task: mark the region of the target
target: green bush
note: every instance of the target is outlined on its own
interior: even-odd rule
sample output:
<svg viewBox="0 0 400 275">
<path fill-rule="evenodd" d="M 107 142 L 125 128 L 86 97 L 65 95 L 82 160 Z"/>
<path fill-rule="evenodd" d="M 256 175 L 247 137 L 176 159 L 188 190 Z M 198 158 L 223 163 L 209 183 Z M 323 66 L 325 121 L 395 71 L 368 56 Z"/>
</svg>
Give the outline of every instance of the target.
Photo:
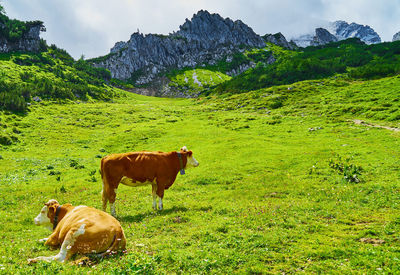
<svg viewBox="0 0 400 275">
<path fill-rule="evenodd" d="M 12 137 L 10 137 L 7 135 L 0 135 L 0 143 L 1 145 L 5 145 L 7 146 L 12 144 L 13 142 L 11 138 Z"/>
<path fill-rule="evenodd" d="M 338 155 L 336 159 L 330 159 L 329 162 L 329 167 L 335 170 L 339 174 L 343 176 L 342 181 L 348 183 L 358 183 L 361 181 L 360 177 L 363 170 L 361 166 L 358 166 L 354 164 L 350 163 L 351 158 L 347 158 L 344 160 L 339 156 Z"/>
</svg>

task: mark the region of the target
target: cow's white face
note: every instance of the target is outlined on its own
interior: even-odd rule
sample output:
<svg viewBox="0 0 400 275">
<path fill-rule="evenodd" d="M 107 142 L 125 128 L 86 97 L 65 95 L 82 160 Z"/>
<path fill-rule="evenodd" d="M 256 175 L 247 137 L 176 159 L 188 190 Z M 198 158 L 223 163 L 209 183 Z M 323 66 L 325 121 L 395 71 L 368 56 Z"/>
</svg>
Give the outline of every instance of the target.
<svg viewBox="0 0 400 275">
<path fill-rule="evenodd" d="M 48 217 L 48 206 L 44 206 L 39 214 L 38 214 L 36 218 L 34 218 L 34 223 L 39 226 L 40 225 L 41 225 L 52 228 L 52 224 L 49 218 Z"/>
<path fill-rule="evenodd" d="M 199 163 L 193 156 L 192 152 L 188 150 L 186 146 L 183 146 L 180 150 L 184 152 L 189 152 L 189 154 L 187 156 L 187 161 L 186 168 L 192 167 L 196 167 L 200 164 Z"/>
<path fill-rule="evenodd" d="M 189 156 L 187 158 L 187 165 L 185 166 L 190 167 L 196 167 L 200 164 L 199 163 L 193 156 L 193 155 Z"/>
</svg>

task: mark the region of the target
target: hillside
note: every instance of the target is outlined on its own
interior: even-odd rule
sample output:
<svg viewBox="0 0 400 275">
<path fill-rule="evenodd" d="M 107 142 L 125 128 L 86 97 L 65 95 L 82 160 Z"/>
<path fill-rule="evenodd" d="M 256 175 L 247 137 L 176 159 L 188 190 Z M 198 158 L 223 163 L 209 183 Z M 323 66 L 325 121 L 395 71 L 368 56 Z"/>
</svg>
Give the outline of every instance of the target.
<svg viewBox="0 0 400 275">
<path fill-rule="evenodd" d="M 297 51 L 286 50 L 273 45 L 266 48 L 265 51 L 270 51 L 277 61 L 267 66 L 269 60 L 264 57 L 259 59 L 256 66 L 235 77 L 230 80 L 220 84 L 214 91 L 221 93 L 229 92 L 238 93 L 277 85 L 288 84 L 309 79 L 319 79 L 338 74 L 342 74 L 352 79 L 376 79 L 382 77 L 396 75 L 400 73 L 400 43 L 396 42 L 367 45 L 361 42 L 357 39 L 350 39 L 333 43 L 322 46 L 314 47 L 310 47 Z"/>
<path fill-rule="evenodd" d="M 8 273 L 47 273 L 61 272 L 78 274 L 114 272 L 167 273 L 283 273 L 316 273 L 332 270 L 342 273 L 380 271 L 390 273 L 400 272 L 397 263 L 399 224 L 398 132 L 354 124 L 353 119 L 364 119 L 369 123 L 398 127 L 398 98 L 399 76 L 369 81 L 353 81 L 334 77 L 317 81 L 307 81 L 229 96 L 198 99 L 162 99 L 129 94 L 112 102 L 100 102 L 32 105 L 29 113 L 23 117 L 1 112 L 0 121 L 18 133 L 19 142 L 9 146 L 0 146 L 0 214 L 3 218 L 0 245 L 0 267 Z M 201 165 L 178 177 L 174 185 L 166 192 L 163 212 L 151 211 L 151 191 L 149 186 L 135 188 L 120 186 L 118 190 L 117 212 L 128 240 L 127 253 L 98 261 L 94 258 L 86 263 L 91 267 L 44 263 L 26 265 L 26 259 L 56 253 L 36 242 L 50 233 L 34 225 L 32 219 L 48 199 L 53 198 L 76 205 L 84 204 L 100 208 L 101 179 L 98 173 L 100 158 L 110 153 L 140 150 L 176 150 L 184 144 L 191 149 Z"/>
<path fill-rule="evenodd" d="M 53 100 L 57 101 L 74 100 L 88 101 L 89 100 L 111 100 L 115 94 L 115 89 L 107 85 L 106 81 L 110 79 L 109 72 L 103 69 L 98 69 L 91 67 L 83 60 L 75 61 L 63 50 L 61 50 L 54 46 L 50 46 L 46 51 L 38 53 L 18 53 L 0 54 L 0 109 L 21 112 L 25 112 L 30 104 L 42 100 Z"/>
<path fill-rule="evenodd" d="M 6 110 L 23 113 L 27 111 L 30 105 L 43 100 L 50 101 L 64 102 L 68 100 L 88 101 L 93 100 L 109 100 L 118 95 L 117 90 L 110 86 L 110 72 L 102 68 L 94 68 L 82 59 L 76 61 L 65 51 L 54 45 L 48 46 L 46 42 L 39 37 L 40 31 L 46 31 L 42 21 L 25 22 L 7 17 L 3 8 L 0 4 L 0 110 Z"/>
<path fill-rule="evenodd" d="M 366 45 L 357 38 L 353 38 L 320 46 L 292 50 L 269 43 L 265 47 L 242 50 L 218 60 L 211 64 L 196 66 L 194 68 L 172 69 L 158 76 L 164 78 L 161 84 L 156 85 L 155 89 L 159 89 L 156 95 L 170 97 L 194 97 L 210 94 L 239 93 L 279 85 L 289 84 L 304 80 L 316 80 L 337 75 L 355 80 L 375 79 L 400 74 L 400 41 Z"/>
</svg>

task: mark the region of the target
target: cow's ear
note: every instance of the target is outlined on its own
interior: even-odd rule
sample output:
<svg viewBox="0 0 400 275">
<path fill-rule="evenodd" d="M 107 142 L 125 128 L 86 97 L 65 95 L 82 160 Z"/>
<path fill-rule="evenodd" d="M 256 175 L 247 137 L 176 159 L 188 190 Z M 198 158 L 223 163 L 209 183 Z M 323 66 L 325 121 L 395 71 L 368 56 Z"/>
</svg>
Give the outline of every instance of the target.
<svg viewBox="0 0 400 275">
<path fill-rule="evenodd" d="M 52 205 L 48 207 L 48 213 L 55 213 L 56 209 L 56 206 L 54 205 Z"/>
<path fill-rule="evenodd" d="M 192 155 L 192 151 L 188 151 L 187 153 L 190 158 Z"/>
</svg>

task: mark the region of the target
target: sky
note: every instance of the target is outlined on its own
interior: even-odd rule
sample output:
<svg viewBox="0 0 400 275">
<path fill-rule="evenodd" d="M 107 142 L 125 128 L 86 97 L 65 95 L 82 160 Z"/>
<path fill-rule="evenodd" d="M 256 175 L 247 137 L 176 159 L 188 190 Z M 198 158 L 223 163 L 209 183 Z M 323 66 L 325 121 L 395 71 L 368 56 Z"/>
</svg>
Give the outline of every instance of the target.
<svg viewBox="0 0 400 275">
<path fill-rule="evenodd" d="M 43 21 L 47 31 L 40 35 L 50 44 L 54 44 L 61 48 L 66 50 L 76 59 L 81 57 L 90 58 L 106 55 L 116 42 L 129 40 L 131 34 L 138 30 L 145 34 L 151 33 L 166 34 L 177 31 L 182 24 L 200 10 L 207 10 L 211 13 L 218 13 L 224 18 L 228 17 L 235 21 L 239 19 L 249 26 L 258 34 L 263 35 L 269 33 L 282 32 L 288 40 L 299 35 L 312 32 L 317 27 L 323 26 L 332 21 L 343 20 L 371 26 L 381 37 L 382 41 L 391 41 L 394 34 L 400 31 L 400 0 L 0 0 L 0 4 L 4 6 L 6 13 L 10 18 L 28 21 L 38 20 Z"/>
</svg>

